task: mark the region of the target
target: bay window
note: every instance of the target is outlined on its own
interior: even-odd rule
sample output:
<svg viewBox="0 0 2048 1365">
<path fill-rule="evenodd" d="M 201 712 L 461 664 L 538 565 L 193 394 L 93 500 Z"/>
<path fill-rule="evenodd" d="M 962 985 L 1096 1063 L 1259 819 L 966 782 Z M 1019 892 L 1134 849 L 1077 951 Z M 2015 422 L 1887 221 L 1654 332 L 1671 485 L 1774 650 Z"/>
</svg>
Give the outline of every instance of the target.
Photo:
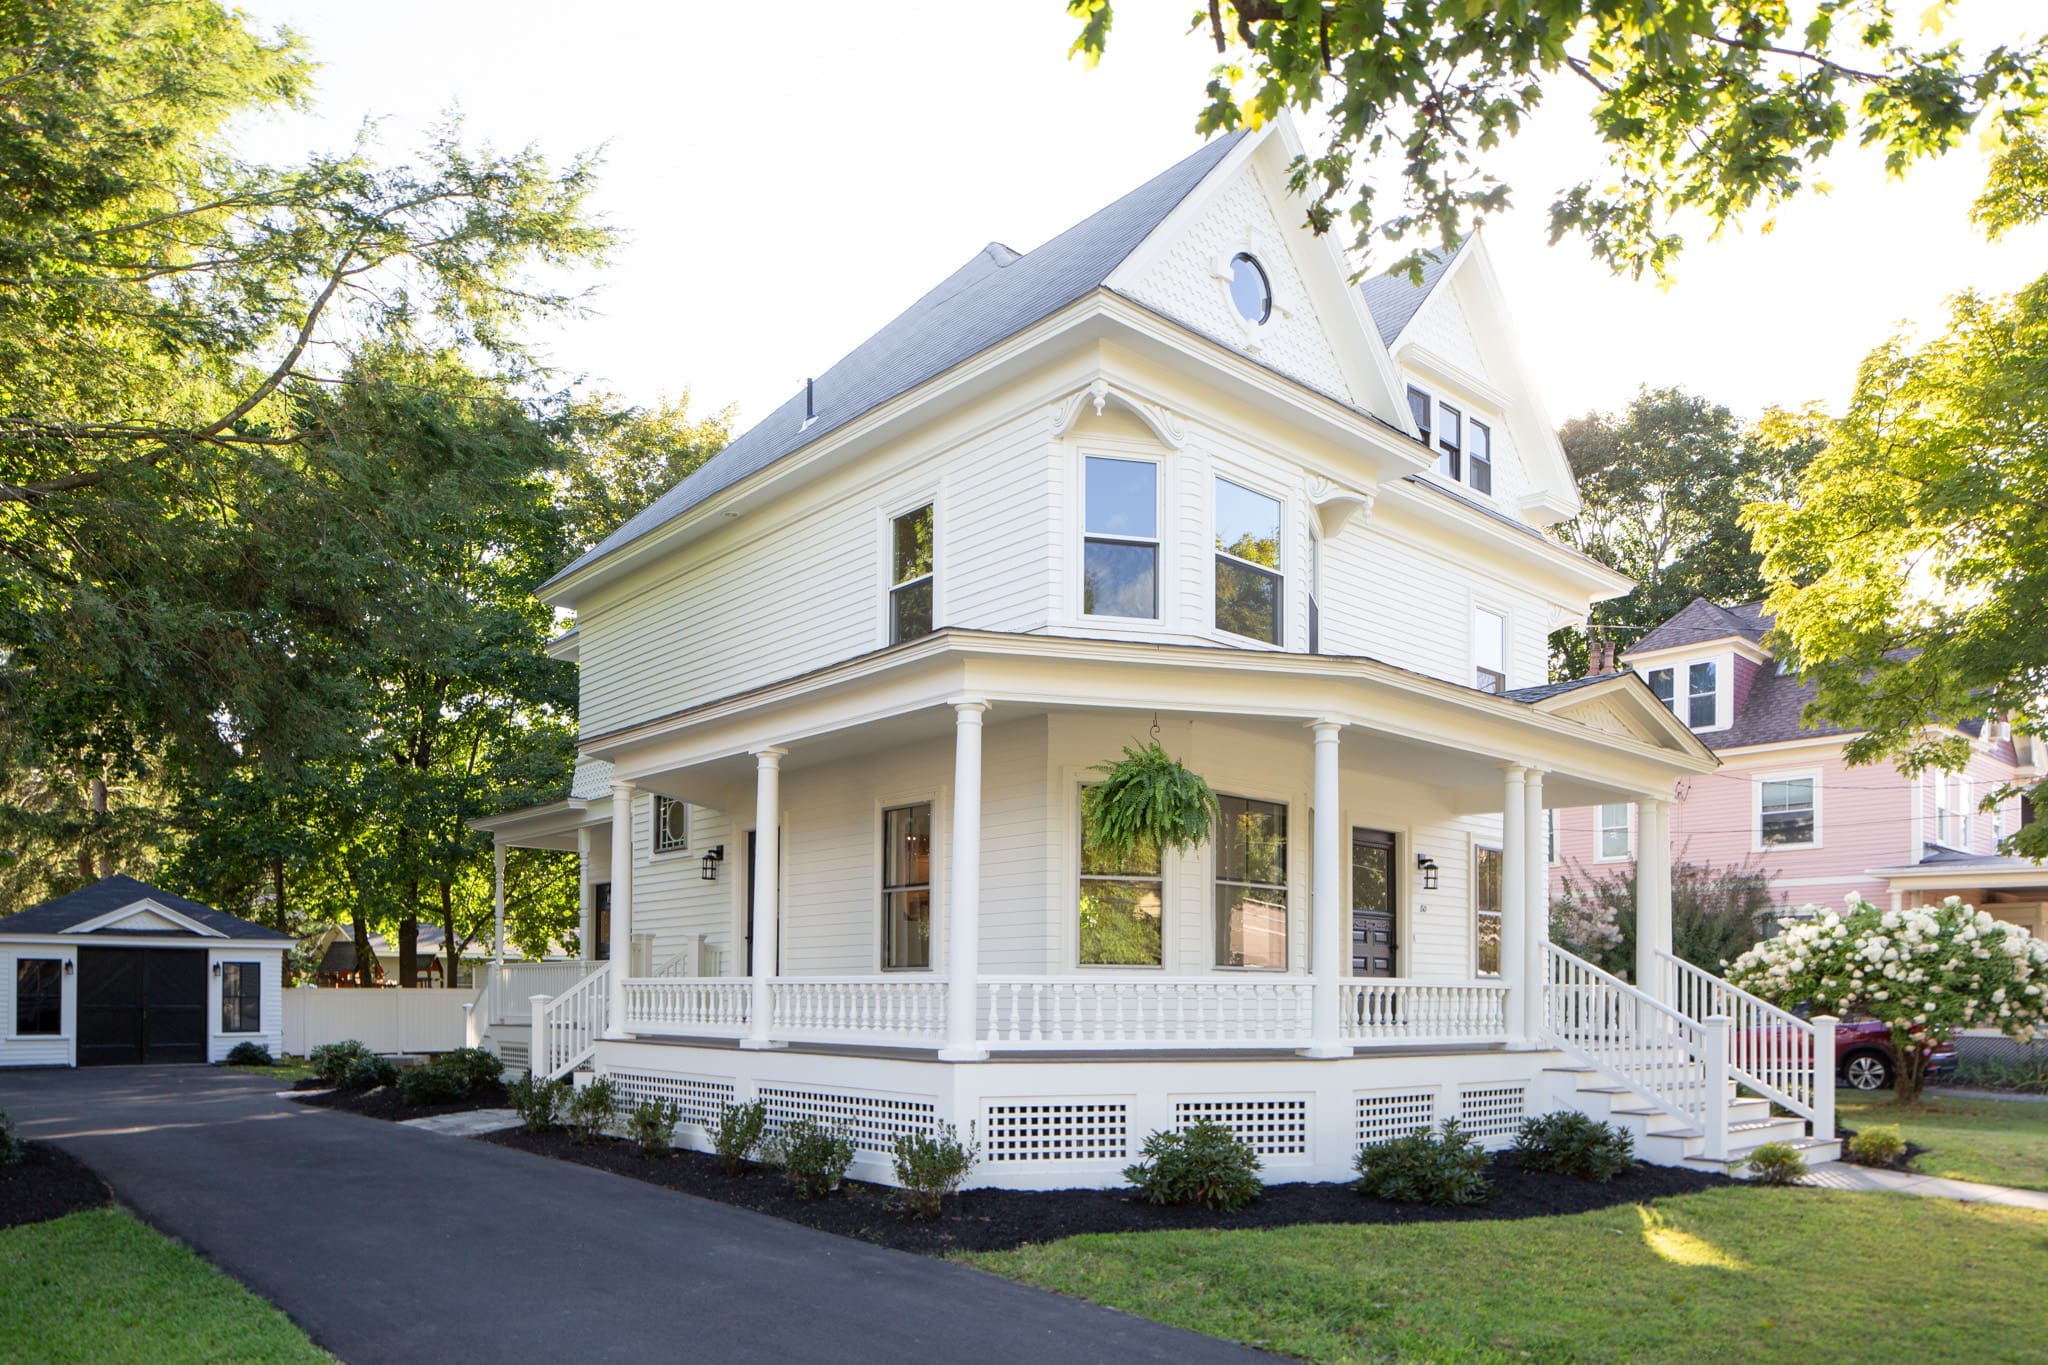
<svg viewBox="0 0 2048 1365">
<path fill-rule="evenodd" d="M 933 507 L 929 504 L 893 519 L 891 529 L 892 571 L 889 601 L 892 643 L 901 643 L 930 634 L 933 629 L 935 567 Z"/>
<path fill-rule="evenodd" d="M 1287 810 L 1283 804 L 1219 795 L 1219 817 L 1215 851 L 1215 915 L 1216 963 L 1220 966 L 1284 969 L 1287 965 L 1288 901 L 1287 876 Z"/>
<path fill-rule="evenodd" d="M 1280 553 L 1281 502 L 1222 478 L 1215 479 L 1215 625 L 1219 630 L 1273 644 L 1281 643 L 1283 599 Z"/>
<path fill-rule="evenodd" d="M 1081 819 L 1081 850 L 1078 895 L 1078 964 L 1085 966 L 1163 966 L 1162 912 L 1164 903 L 1162 865 L 1158 848 L 1143 843 L 1127 857 L 1112 857 L 1099 847 L 1090 829 L 1084 804 Z"/>
<path fill-rule="evenodd" d="M 932 804 L 920 803 L 884 810 L 882 818 L 882 854 L 881 891 L 883 916 L 881 964 L 884 970 L 927 969 L 931 966 L 932 883 Z"/>
<path fill-rule="evenodd" d="M 1084 462 L 1083 612 L 1090 615 L 1156 619 L 1159 613 L 1158 466 L 1151 461 L 1090 456 Z"/>
</svg>

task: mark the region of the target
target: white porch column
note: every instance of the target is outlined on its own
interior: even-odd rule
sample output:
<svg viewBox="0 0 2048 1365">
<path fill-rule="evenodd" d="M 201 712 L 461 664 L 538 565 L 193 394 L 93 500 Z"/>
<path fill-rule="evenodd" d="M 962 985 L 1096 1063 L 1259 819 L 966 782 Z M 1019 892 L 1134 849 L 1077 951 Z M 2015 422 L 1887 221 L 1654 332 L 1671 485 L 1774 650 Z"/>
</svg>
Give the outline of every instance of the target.
<svg viewBox="0 0 2048 1365">
<path fill-rule="evenodd" d="M 1524 781 L 1524 863 L 1525 889 L 1523 898 L 1527 929 L 1524 942 L 1523 994 L 1526 1008 L 1525 1019 L 1529 1036 L 1536 1037 L 1544 1032 L 1543 993 L 1547 973 L 1545 949 L 1549 942 L 1549 896 L 1546 829 L 1544 810 L 1544 772 L 1531 768 Z"/>
<path fill-rule="evenodd" d="M 1341 1039 L 1341 977 L 1343 965 L 1345 908 L 1343 902 L 1340 760 L 1341 722 L 1319 720 L 1310 725 L 1314 738 L 1314 770 L 1312 806 L 1313 870 L 1311 965 L 1313 980 L 1311 1041 L 1302 1055 L 1327 1058 L 1353 1055 L 1353 1048 Z"/>
<path fill-rule="evenodd" d="M 1636 985 L 1662 1003 L 1673 1003 L 1671 971 L 1658 955 L 1672 951 L 1669 801 L 1647 799 L 1636 802 L 1637 826 L 1637 904 Z"/>
<path fill-rule="evenodd" d="M 956 700 L 956 756 L 950 838 L 950 883 L 948 899 L 948 977 L 945 1045 L 937 1055 L 944 1060 L 979 1060 L 988 1056 L 977 1035 L 983 718 L 988 703 L 978 700 Z"/>
<path fill-rule="evenodd" d="M 1504 765 L 1505 783 L 1502 810 L 1503 828 L 1500 933 L 1500 979 L 1507 988 L 1507 1031 L 1511 1044 L 1527 1041 L 1536 1010 L 1527 988 L 1527 892 L 1529 881 L 1525 866 L 1528 854 L 1526 789 L 1528 769 L 1518 764 Z"/>
<path fill-rule="evenodd" d="M 576 832 L 578 860 L 579 904 L 578 932 L 580 959 L 587 964 L 592 960 L 594 933 L 593 917 L 594 905 L 594 882 L 591 872 L 592 839 L 588 827 L 581 827 Z"/>
<path fill-rule="evenodd" d="M 772 1037 L 772 988 L 778 956 L 779 903 L 780 762 L 788 750 L 777 747 L 766 747 L 753 751 L 757 766 L 757 786 L 754 864 L 752 870 L 752 948 L 749 1032 L 740 1045 L 744 1048 L 757 1049 L 783 1046 Z"/>
<path fill-rule="evenodd" d="M 625 986 L 627 963 L 621 959 L 620 945 L 630 943 L 633 890 L 633 804 L 637 789 L 631 782 L 616 780 L 612 783 L 611 835 L 610 926 L 610 1036 L 626 1038 Z M 595 939 L 596 925 L 594 914 L 591 919 L 591 940 Z"/>
<path fill-rule="evenodd" d="M 506 847 L 494 837 L 493 963 L 501 968 L 504 961 Z"/>
</svg>

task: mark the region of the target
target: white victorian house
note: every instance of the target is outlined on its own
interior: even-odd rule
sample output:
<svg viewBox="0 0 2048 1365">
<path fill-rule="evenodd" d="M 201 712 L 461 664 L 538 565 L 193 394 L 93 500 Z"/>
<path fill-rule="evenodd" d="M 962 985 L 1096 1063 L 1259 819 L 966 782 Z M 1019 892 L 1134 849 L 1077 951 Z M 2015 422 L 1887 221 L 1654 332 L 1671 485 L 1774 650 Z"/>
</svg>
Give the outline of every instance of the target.
<svg viewBox="0 0 2048 1365">
<path fill-rule="evenodd" d="M 1546 634 L 1629 584 L 1545 533 L 1579 506 L 1568 465 L 1519 363 L 1494 271 L 1478 238 L 1424 274 L 1352 284 L 1340 249 L 1306 231 L 1284 184 L 1297 141 L 1286 123 L 1216 141 L 1030 253 L 990 245 L 542 590 L 578 622 L 556 647 L 581 668 L 581 760 L 567 800 L 478 822 L 507 845 L 579 851 L 586 961 L 494 968 L 472 1028 L 517 1065 L 611 1077 L 627 1098 L 675 1097 L 693 1143 L 722 1103 L 765 1098 L 774 1123 L 811 1115 L 851 1131 L 858 1175 L 886 1179 L 892 1138 L 945 1121 L 975 1128 L 986 1151 L 975 1182 L 1023 1187 L 1115 1183 L 1147 1132 L 1209 1118 L 1231 1125 L 1262 1154 L 1270 1179 L 1347 1177 L 1358 1144 L 1452 1117 L 1496 1145 L 1527 1115 L 1567 1105 L 1624 1117 L 1651 1161 L 1722 1160 L 1764 1139 L 1832 1133 L 1830 1038 L 1670 959 L 1666 821 L 1675 781 L 1717 762 L 1632 673 L 1547 685 Z M 1634 802 L 1646 852 L 1641 992 L 1547 943 L 1547 809 Z M 1096 766 L 1154 735 L 1219 793 L 1224 815 L 1213 843 L 1187 855 L 1106 865 L 1085 853 L 1080 797 Z"/>
</svg>

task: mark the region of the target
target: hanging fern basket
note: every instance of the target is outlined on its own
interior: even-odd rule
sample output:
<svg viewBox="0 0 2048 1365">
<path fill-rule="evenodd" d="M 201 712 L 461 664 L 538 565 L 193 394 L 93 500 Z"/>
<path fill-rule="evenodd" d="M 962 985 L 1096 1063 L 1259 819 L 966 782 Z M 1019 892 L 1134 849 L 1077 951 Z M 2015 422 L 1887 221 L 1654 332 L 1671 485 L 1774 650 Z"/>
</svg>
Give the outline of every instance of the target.
<svg viewBox="0 0 2048 1365">
<path fill-rule="evenodd" d="M 1106 776 L 1084 793 L 1084 809 L 1092 848 L 1100 855 L 1122 864 L 1144 847 L 1164 852 L 1198 847 L 1209 839 L 1218 810 L 1217 797 L 1206 781 L 1166 753 L 1155 740 L 1142 748 L 1125 746 L 1122 759 L 1092 768 Z"/>
</svg>

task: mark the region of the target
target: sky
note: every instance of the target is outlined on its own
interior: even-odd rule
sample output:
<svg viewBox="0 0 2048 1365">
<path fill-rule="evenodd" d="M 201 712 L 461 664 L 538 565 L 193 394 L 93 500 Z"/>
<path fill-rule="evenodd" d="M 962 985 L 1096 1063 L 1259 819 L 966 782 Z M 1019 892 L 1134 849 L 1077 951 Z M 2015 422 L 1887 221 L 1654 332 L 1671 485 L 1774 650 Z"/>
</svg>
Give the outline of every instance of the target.
<svg viewBox="0 0 2048 1365">
<path fill-rule="evenodd" d="M 1122 0 L 1107 57 L 1094 70 L 1066 56 L 1075 31 L 1059 0 L 780 0 L 771 5 L 615 0 L 239 0 L 259 24 L 296 29 L 322 63 L 317 108 L 245 127 L 241 143 L 250 154 L 280 160 L 344 147 L 374 118 L 380 157 L 399 162 L 450 109 L 460 109 L 470 137 L 507 150 L 531 144 L 558 161 L 601 146 L 605 163 L 593 208 L 624 235 L 583 317 L 551 323 L 533 339 L 565 377 L 638 403 L 689 394 L 696 413 L 737 403 L 742 428 L 781 402 L 992 239 L 1026 251 L 1191 152 L 1214 47 L 1186 29 L 1191 0 Z M 1547 245 L 1546 208 L 1554 191 L 1597 170 L 1598 146 L 1565 93 L 1531 123 L 1502 163 L 1519 205 L 1485 229 L 1530 367 L 1553 418 L 1621 406 L 1642 385 L 1680 384 L 1753 418 L 1770 405 L 1841 404 L 1861 356 L 1901 324 L 1936 331 L 1956 291 L 2010 291 L 2048 267 L 2048 225 L 1987 245 L 1967 221 L 1984 169 L 1974 147 L 1889 181 L 1874 155 L 1839 155 L 1825 171 L 1833 190 L 1781 209 L 1769 233 L 1754 225 L 1711 241 L 1692 233 L 1673 288 L 1615 277 L 1575 239 Z M 2020 30 L 2039 0 L 1965 0 L 1963 34 Z"/>
</svg>

